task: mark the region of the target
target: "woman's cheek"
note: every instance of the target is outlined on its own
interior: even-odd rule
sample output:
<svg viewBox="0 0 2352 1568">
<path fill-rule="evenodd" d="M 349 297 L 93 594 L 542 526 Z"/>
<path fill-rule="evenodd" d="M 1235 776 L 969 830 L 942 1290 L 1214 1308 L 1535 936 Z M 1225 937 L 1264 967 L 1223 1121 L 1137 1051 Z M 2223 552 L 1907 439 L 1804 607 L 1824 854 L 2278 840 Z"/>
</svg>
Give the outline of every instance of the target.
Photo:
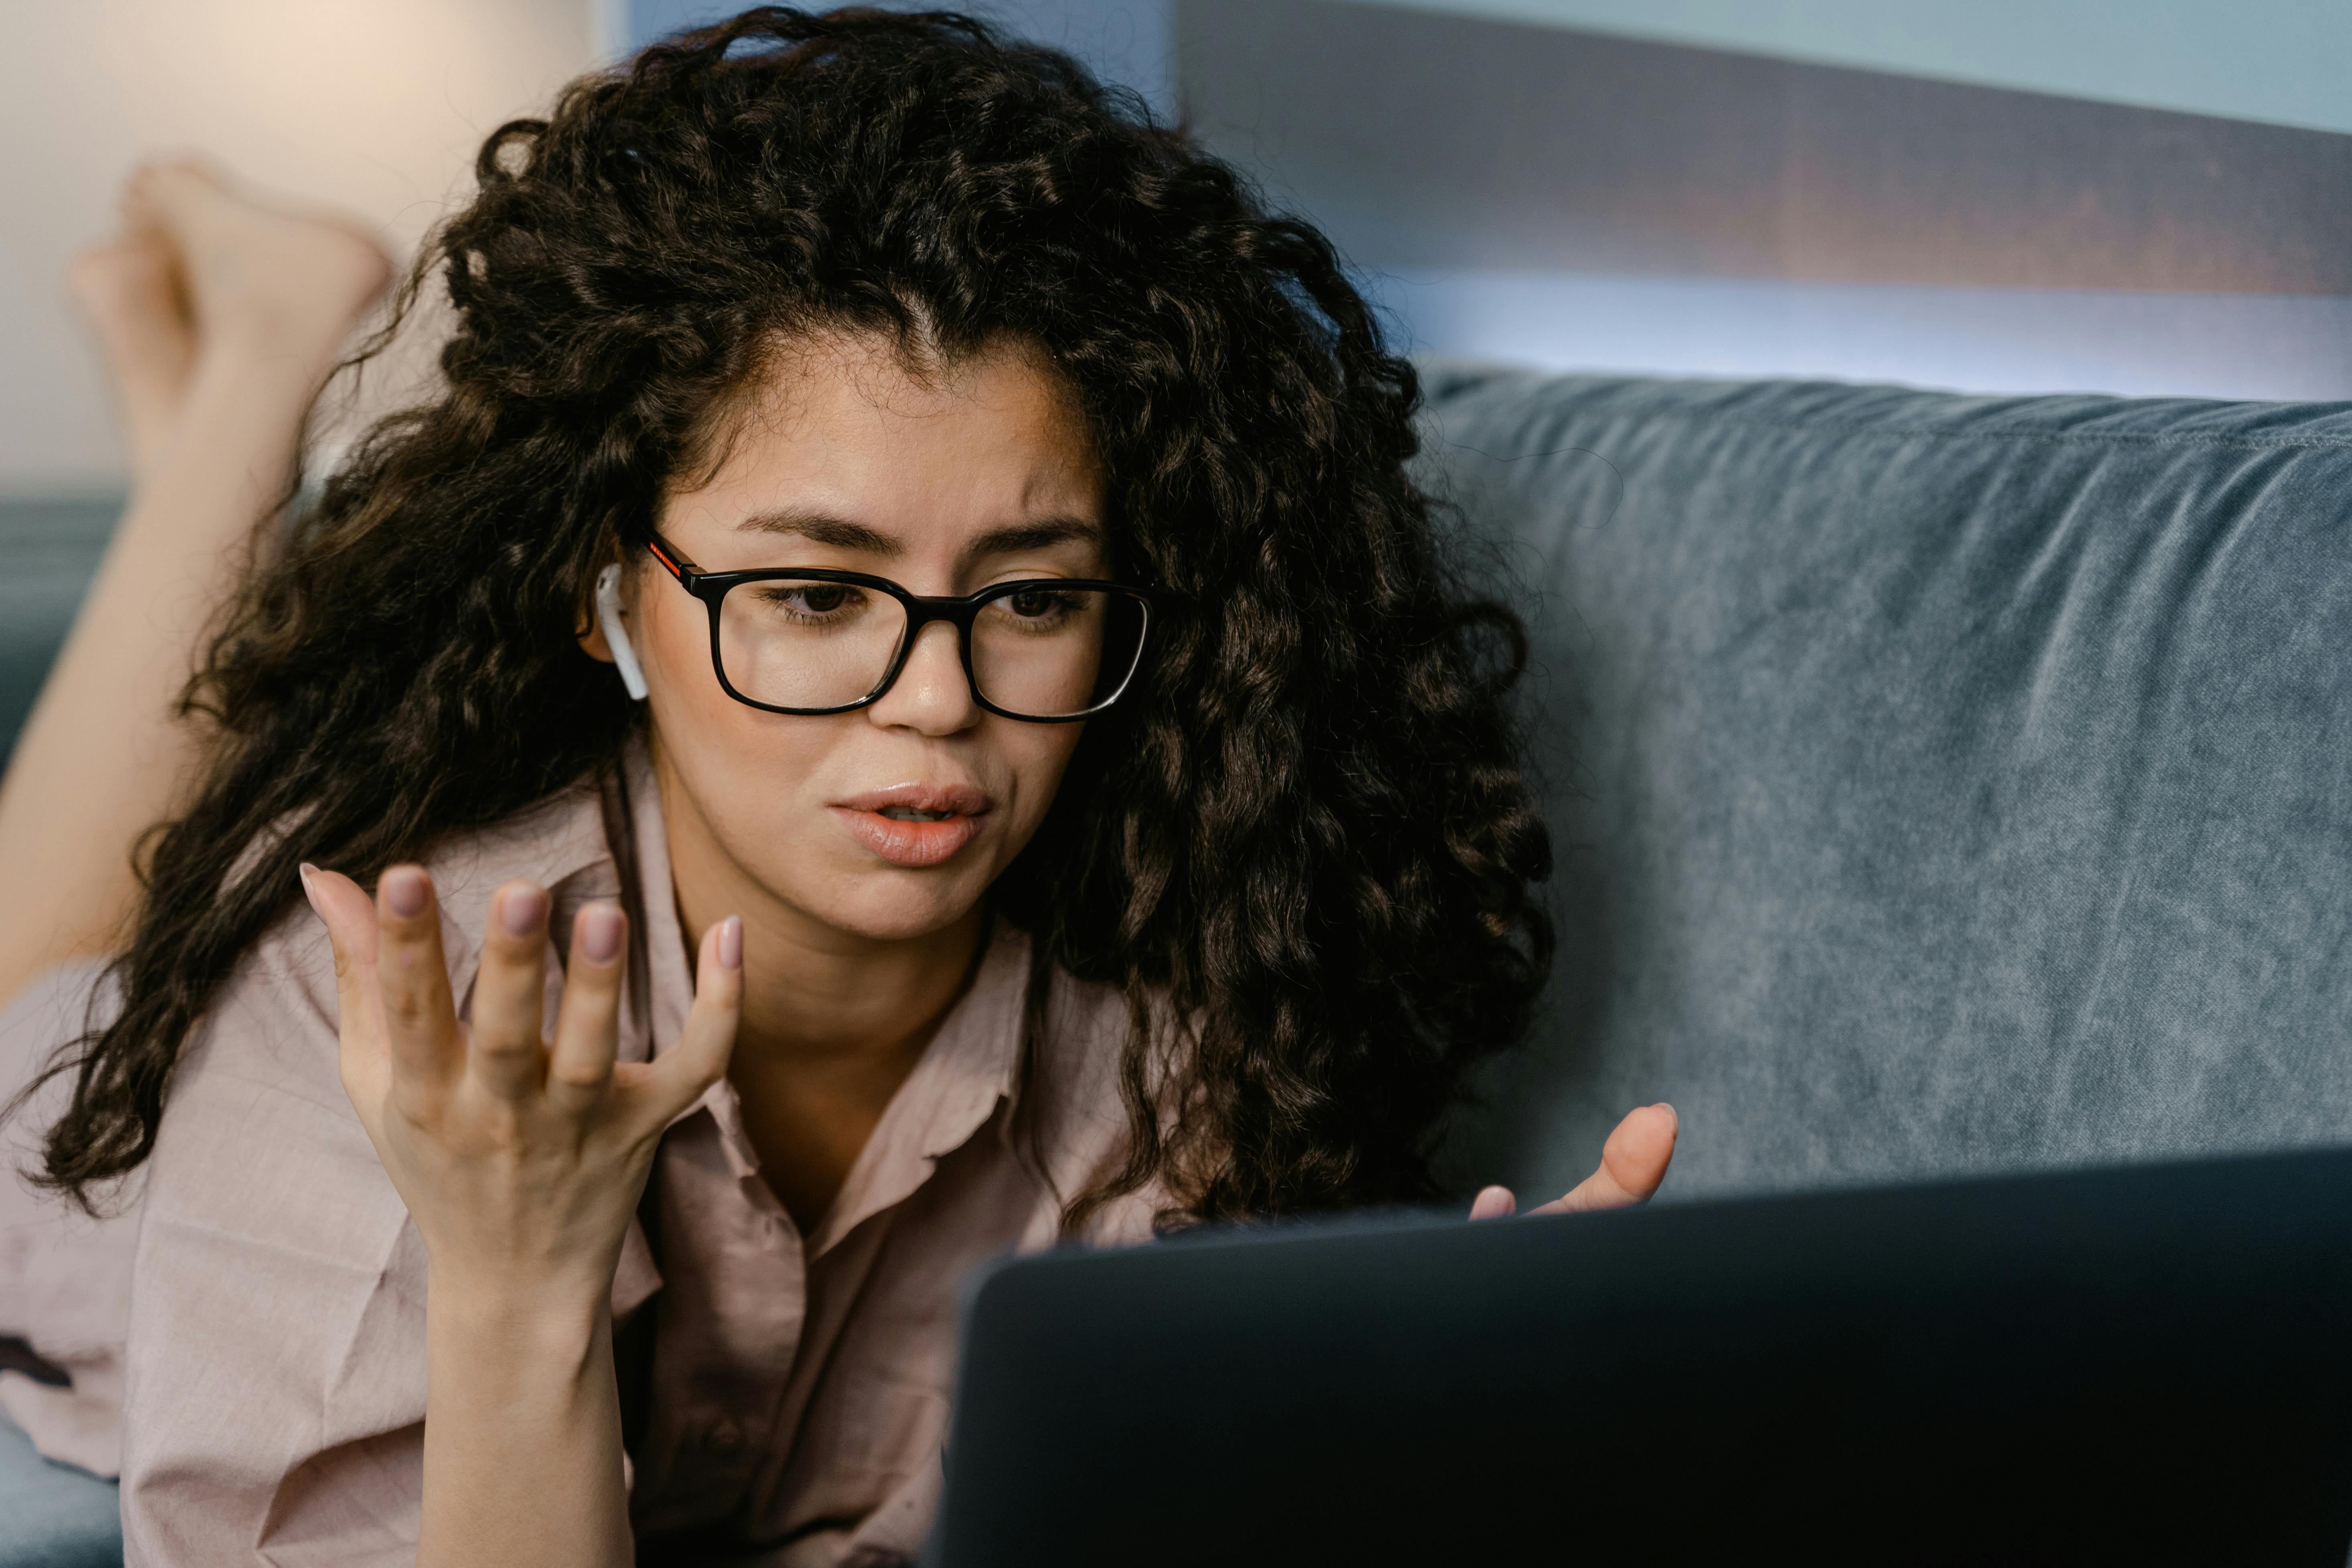
<svg viewBox="0 0 2352 1568">
<path fill-rule="evenodd" d="M 1038 829 L 1053 803 L 1085 727 L 1082 723 L 1045 725 L 1016 725 L 1024 732 L 1007 761 L 1015 781 L 1016 812 L 1002 858 L 1007 861 L 1019 852 Z"/>
</svg>

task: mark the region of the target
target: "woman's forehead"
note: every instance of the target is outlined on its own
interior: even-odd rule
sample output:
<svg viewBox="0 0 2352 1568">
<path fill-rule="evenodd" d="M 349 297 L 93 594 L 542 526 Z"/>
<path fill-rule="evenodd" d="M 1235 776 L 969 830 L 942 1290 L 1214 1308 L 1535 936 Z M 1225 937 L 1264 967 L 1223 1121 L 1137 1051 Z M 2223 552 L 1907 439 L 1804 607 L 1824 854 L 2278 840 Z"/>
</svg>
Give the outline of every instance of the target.
<svg viewBox="0 0 2352 1568">
<path fill-rule="evenodd" d="M 1034 353 L 1009 342 L 942 365 L 910 366 L 887 339 L 857 337 L 820 340 L 781 353 L 762 391 L 744 407 L 702 484 L 668 500 L 665 527 L 695 533 L 715 549 L 720 535 L 794 535 L 810 542 L 880 556 L 969 552 L 984 542 L 1018 548 L 1100 548 L 1105 484 L 1086 427 L 1062 384 Z"/>
</svg>

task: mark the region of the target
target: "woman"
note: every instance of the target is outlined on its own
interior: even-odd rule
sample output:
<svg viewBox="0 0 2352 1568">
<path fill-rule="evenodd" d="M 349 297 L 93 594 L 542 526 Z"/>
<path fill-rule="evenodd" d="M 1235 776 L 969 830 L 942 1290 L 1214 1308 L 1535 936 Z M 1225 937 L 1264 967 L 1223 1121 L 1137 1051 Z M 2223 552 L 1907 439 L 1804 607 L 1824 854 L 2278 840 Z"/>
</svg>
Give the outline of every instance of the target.
<svg viewBox="0 0 2352 1568">
<path fill-rule="evenodd" d="M 1010 1247 L 1141 1240 L 1164 1226 L 1430 1196 L 1426 1142 L 1469 1064 L 1517 1035 L 1543 977 L 1550 933 L 1528 889 L 1548 865 L 1500 698 L 1508 616 L 1453 597 L 1408 458 L 1415 386 L 1313 230 L 1259 210 L 1231 174 L 1050 52 L 1005 47 L 961 18 L 760 11 L 656 48 L 489 139 L 475 202 L 443 227 L 404 300 L 437 277 L 456 309 L 437 397 L 379 426 L 246 575 L 189 690 L 200 732 L 111 971 L 120 1006 L 66 1057 L 71 1100 L 46 1134 L 45 1181 L 87 1201 L 142 1177 L 122 1469 L 132 1560 L 880 1563 L 912 1554 L 935 1498 L 960 1276 Z M 183 249 L 205 355 L 286 232 L 181 171 L 157 205 Z M 103 747 L 53 714 L 119 708 L 78 632 L 0 806 L 0 848 Z M 1639 1201 L 1663 1176 L 1675 1127 L 1662 1106 L 1630 1116 L 1569 1207 Z M 184 434 L 148 477 L 126 531 L 191 502 Z M 20 945 L 16 973 L 107 946 L 104 909 Z M 299 408 L 231 468 L 284 460 Z M 174 418 L 214 420 L 201 367 Z"/>
</svg>

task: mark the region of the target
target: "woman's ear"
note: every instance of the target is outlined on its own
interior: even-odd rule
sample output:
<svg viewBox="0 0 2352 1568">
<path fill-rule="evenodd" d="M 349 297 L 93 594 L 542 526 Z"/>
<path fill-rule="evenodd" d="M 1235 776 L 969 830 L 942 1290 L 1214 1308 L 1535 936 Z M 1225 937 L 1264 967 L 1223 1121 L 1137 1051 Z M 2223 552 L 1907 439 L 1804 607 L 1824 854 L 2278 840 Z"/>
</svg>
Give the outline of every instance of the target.
<svg viewBox="0 0 2352 1568">
<path fill-rule="evenodd" d="M 602 572 L 579 605 L 575 631 L 579 646 L 588 656 L 599 662 L 613 664 L 614 659 L 601 626 L 597 600 L 605 575 Z"/>
<path fill-rule="evenodd" d="M 613 655 L 592 609 L 583 612 L 582 627 L 577 639 L 582 650 L 597 661 L 611 664 L 615 662 Z"/>
<path fill-rule="evenodd" d="M 579 637 L 580 646 L 591 658 L 614 666 L 631 699 L 642 701 L 647 693 L 645 679 L 625 626 L 619 589 L 623 567 L 616 563 L 606 565 L 599 574 L 586 624 Z"/>
<path fill-rule="evenodd" d="M 613 665 L 615 661 L 592 606 L 583 612 L 582 626 L 577 638 L 580 647 L 591 658 L 600 662 Z"/>
</svg>

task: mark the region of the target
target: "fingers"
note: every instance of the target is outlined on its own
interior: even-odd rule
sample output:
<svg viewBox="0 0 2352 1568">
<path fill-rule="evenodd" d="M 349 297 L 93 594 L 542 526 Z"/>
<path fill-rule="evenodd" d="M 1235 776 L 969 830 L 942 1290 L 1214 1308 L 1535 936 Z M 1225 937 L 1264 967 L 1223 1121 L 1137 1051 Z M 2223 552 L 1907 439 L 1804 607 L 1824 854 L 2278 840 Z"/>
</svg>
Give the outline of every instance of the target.
<svg viewBox="0 0 2352 1568">
<path fill-rule="evenodd" d="M 375 907 L 363 889 L 348 877 L 305 863 L 299 869 L 306 899 L 327 930 L 333 955 L 338 1001 L 340 1046 L 346 1085 L 389 1071 L 381 997 L 376 980 L 378 923 Z"/>
<path fill-rule="evenodd" d="M 589 904 L 577 916 L 552 1045 L 541 1044 L 548 894 L 532 882 L 509 883 L 494 894 L 476 989 L 470 1049 L 457 1029 L 431 881 L 420 867 L 397 866 L 383 875 L 373 904 L 351 879 L 305 865 L 304 891 L 327 929 L 334 951 L 346 1056 L 363 1037 L 390 1062 L 394 1089 L 415 1111 L 448 1089 L 467 1065 L 484 1088 L 503 1098 L 520 1100 L 543 1083 L 549 1100 L 575 1116 L 600 1103 L 614 1076 L 626 919 L 612 903 Z M 686 1110 L 726 1072 L 742 1001 L 742 927 L 732 916 L 709 929 L 700 946 L 696 999 L 681 1035 L 654 1063 L 630 1070 L 656 1131 Z"/>
<path fill-rule="evenodd" d="M 305 897 L 328 931 L 334 961 L 340 994 L 351 984 L 354 969 L 373 969 L 377 958 L 378 923 L 373 903 L 361 888 L 348 877 L 304 862 L 299 868 Z"/>
<path fill-rule="evenodd" d="M 552 1103 L 575 1114 L 583 1114 L 601 1100 L 613 1074 L 617 1049 L 618 1014 L 626 941 L 626 917 L 615 904 L 601 902 L 585 905 L 574 919 L 568 963 L 552 1048 L 548 1060 L 547 1093 Z"/>
<path fill-rule="evenodd" d="M 742 991 L 742 925 L 739 917 L 729 917 L 706 931 L 698 953 L 696 998 L 681 1036 L 651 1063 L 643 1079 L 650 1107 L 664 1126 L 686 1110 L 725 1073 L 737 1031 Z"/>
<path fill-rule="evenodd" d="M 1605 1143 L 1601 1167 L 1565 1196 L 1533 1212 L 1544 1215 L 1628 1206 L 1647 1201 L 1662 1183 L 1672 1157 L 1678 1131 L 1678 1121 L 1672 1106 L 1661 1103 L 1634 1110 L 1621 1121 Z"/>
<path fill-rule="evenodd" d="M 438 910 L 429 875 L 420 867 L 404 864 L 386 870 L 379 880 L 375 902 L 379 932 L 376 966 L 393 1068 L 394 1099 L 414 1110 L 421 1110 L 448 1089 L 464 1068 L 464 1059 L 442 943 Z"/>
<path fill-rule="evenodd" d="M 1509 1188 L 1499 1185 L 1490 1185 L 1482 1189 L 1474 1199 L 1469 1216 L 1473 1222 L 1510 1216 L 1516 1211 L 1516 1196 Z"/>
<path fill-rule="evenodd" d="M 541 1086 L 545 1053 L 542 1044 L 548 894 L 533 882 L 506 883 L 493 895 L 485 932 L 483 952 L 474 988 L 468 1046 L 469 1068 L 484 1087 L 501 1099 L 517 1100 L 536 1093 Z"/>
</svg>

